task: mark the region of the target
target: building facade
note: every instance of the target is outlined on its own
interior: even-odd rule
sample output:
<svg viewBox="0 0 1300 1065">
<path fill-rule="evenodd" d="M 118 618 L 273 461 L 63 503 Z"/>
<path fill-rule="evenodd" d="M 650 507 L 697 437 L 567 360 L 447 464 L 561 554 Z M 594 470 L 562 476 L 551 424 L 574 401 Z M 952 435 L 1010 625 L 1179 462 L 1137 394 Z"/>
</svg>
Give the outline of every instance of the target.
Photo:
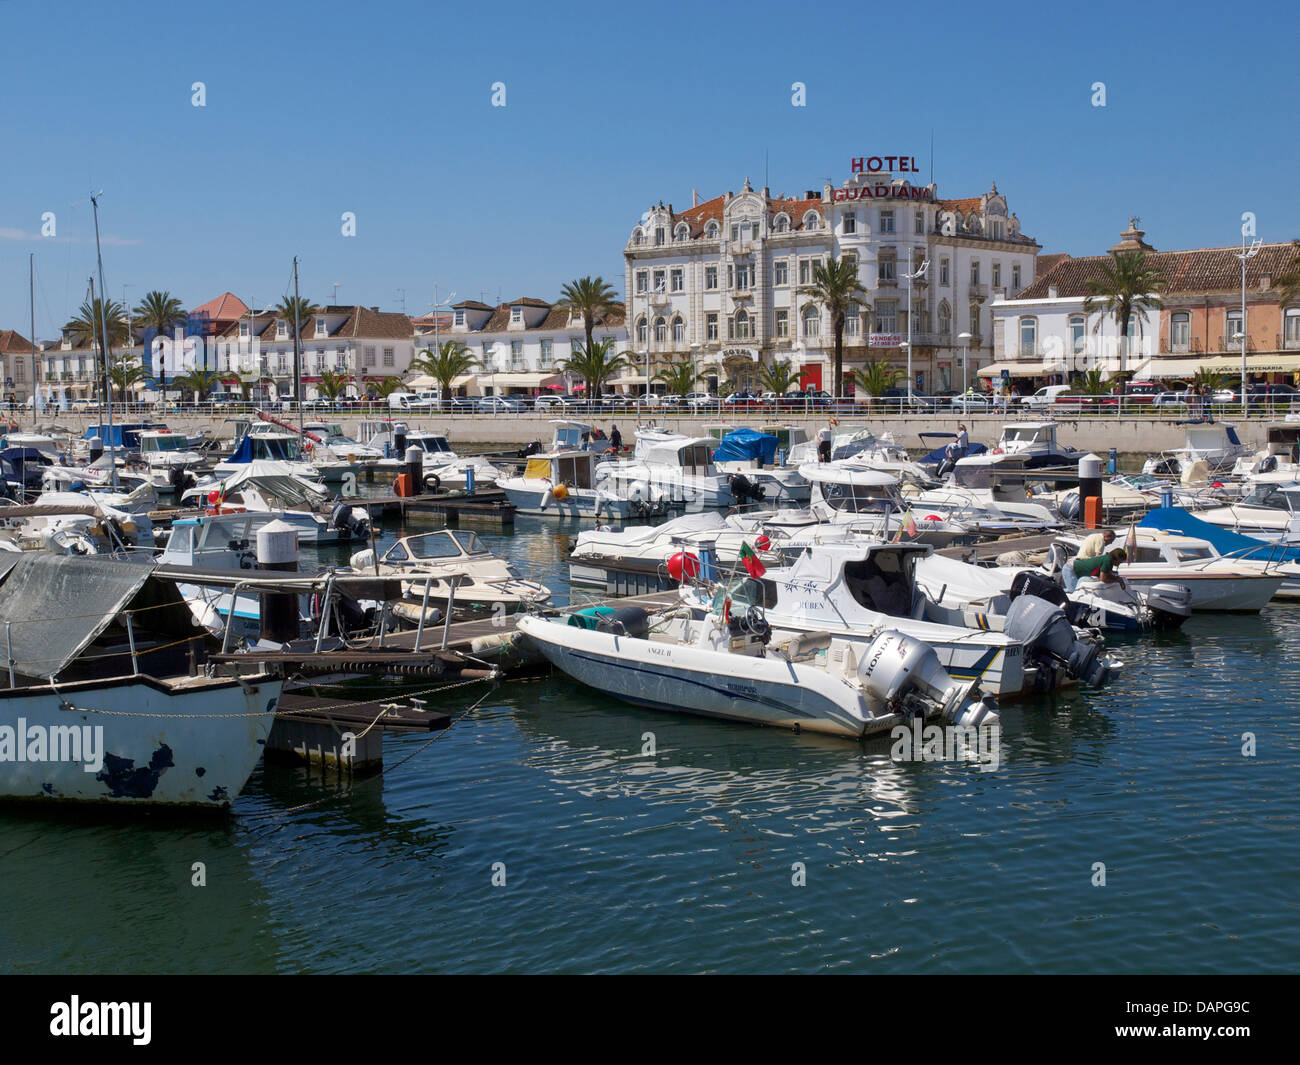
<svg viewBox="0 0 1300 1065">
<path fill-rule="evenodd" d="M 887 172 L 860 170 L 842 184 L 789 197 L 745 186 L 679 212 L 661 202 L 649 209 L 631 232 L 624 253 L 631 350 L 652 367 L 690 358 L 713 387 L 724 381 L 740 388 L 759 388 L 758 366 L 789 361 L 805 387 L 833 386 L 834 339 L 829 314 L 803 292 L 817 263 L 847 258 L 857 263 L 863 306 L 846 321 L 843 356 L 846 371 L 881 358 L 906 371 L 909 328 L 915 385 L 924 392 L 960 387 L 963 349 L 972 374 L 992 357 L 991 298 L 1016 293 L 1033 281 L 1037 244 L 1025 235 L 995 185 L 980 198 L 940 200 L 933 184 L 921 186 Z M 925 273 L 909 282 L 926 262 Z"/>
<path fill-rule="evenodd" d="M 32 396 L 32 381 L 34 366 L 32 342 L 14 330 L 0 330 L 0 375 L 3 379 L 3 399 L 8 404 L 23 404 Z"/>
<path fill-rule="evenodd" d="M 1003 370 L 1019 385 L 1067 382 L 1071 375 L 1096 367 L 1110 377 L 1122 370 L 1139 380 L 1191 378 L 1200 369 L 1240 376 L 1242 334 L 1246 339 L 1248 380 L 1256 381 L 1300 373 L 1300 300 L 1286 298 L 1282 282 L 1300 269 L 1300 249 L 1290 242 L 1263 244 L 1246 263 L 1245 314 L 1243 318 L 1240 246 L 1160 252 L 1147 243 L 1136 218 L 1106 255 L 1085 257 L 1057 256 L 1019 296 L 993 303 L 995 363 L 981 372 L 1000 375 Z M 1108 315 L 1084 310 L 1090 284 L 1100 281 L 1115 252 L 1142 251 L 1161 282 L 1153 295 L 1162 305 L 1131 321 L 1122 356 L 1117 323 Z"/>
</svg>

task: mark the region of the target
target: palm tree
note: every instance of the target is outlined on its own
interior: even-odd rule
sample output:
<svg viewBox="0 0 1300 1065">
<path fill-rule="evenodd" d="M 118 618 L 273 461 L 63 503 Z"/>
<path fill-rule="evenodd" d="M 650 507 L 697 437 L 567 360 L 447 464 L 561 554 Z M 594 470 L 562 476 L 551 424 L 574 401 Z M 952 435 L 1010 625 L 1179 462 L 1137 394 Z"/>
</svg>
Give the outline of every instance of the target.
<svg viewBox="0 0 1300 1065">
<path fill-rule="evenodd" d="M 149 376 L 148 372 L 138 363 L 134 355 L 127 355 L 115 360 L 109 372 L 111 384 L 116 387 L 122 402 L 126 402 L 126 393 L 131 386 L 143 380 L 147 380 Z"/>
<path fill-rule="evenodd" d="M 664 383 L 667 393 L 681 397 L 687 396 L 701 379 L 690 360 L 683 360 L 668 365 L 655 373 L 652 380 Z"/>
<path fill-rule="evenodd" d="M 1104 370 L 1100 368 L 1092 368 L 1075 375 L 1072 387 L 1083 394 L 1091 396 L 1099 396 L 1107 394 L 1110 387 L 1104 377 Z"/>
<path fill-rule="evenodd" d="M 456 340 L 448 340 L 440 343 L 436 353 L 431 349 L 427 349 L 411 363 L 411 371 L 428 375 L 438 381 L 442 400 L 449 402 L 453 379 L 465 375 L 478 361 L 463 342 Z"/>
<path fill-rule="evenodd" d="M 132 314 L 133 323 L 141 329 L 142 334 L 152 328 L 159 337 L 168 337 L 176 326 L 187 322 L 188 316 L 181 302 L 166 291 L 153 290 L 145 294 Z M 161 393 L 165 395 L 166 388 L 165 369 L 161 364 L 157 367 Z"/>
<path fill-rule="evenodd" d="M 77 315 L 63 327 L 74 347 L 91 347 L 100 335 L 102 321 L 107 321 L 110 348 L 127 340 L 128 326 L 122 305 L 110 299 L 106 302 L 97 296 L 93 301 L 84 301 Z"/>
<path fill-rule="evenodd" d="M 1300 298 L 1300 240 L 1291 242 L 1296 254 L 1281 275 L 1273 279 L 1273 288 L 1280 308 L 1285 310 L 1286 306 Z"/>
<path fill-rule="evenodd" d="M 871 397 L 873 406 L 876 398 L 881 396 L 889 389 L 893 387 L 905 376 L 903 372 L 884 359 L 866 361 L 864 368 L 851 370 L 848 375 L 855 387 L 855 391 L 861 391 Z"/>
<path fill-rule="evenodd" d="M 316 387 L 318 395 L 332 404 L 345 394 L 351 380 L 348 374 L 326 370 L 321 375 L 321 379 Z"/>
<path fill-rule="evenodd" d="M 395 376 L 386 376 L 377 381 L 368 383 L 367 389 L 370 394 L 384 400 L 393 393 L 405 387 L 401 377 Z"/>
<path fill-rule="evenodd" d="M 291 338 L 300 337 L 301 330 L 312 317 L 319 313 L 320 308 L 305 297 L 285 296 L 274 309 L 274 313 L 287 322 Z M 297 330 L 295 334 L 295 319 L 297 323 Z"/>
<path fill-rule="evenodd" d="M 760 365 L 757 369 L 757 377 L 760 388 L 764 391 L 771 391 L 779 397 L 784 396 L 798 380 L 799 376 L 792 368 L 790 363 L 777 361 L 771 366 Z"/>
<path fill-rule="evenodd" d="M 616 292 L 600 277 L 584 277 L 563 285 L 561 289 L 561 300 L 556 306 L 560 309 L 564 309 L 583 318 L 587 350 L 592 349 L 594 324 L 597 317 L 604 317 L 617 307 Z"/>
<path fill-rule="evenodd" d="M 630 365 L 628 353 L 613 354 L 614 343 L 611 339 L 591 342 L 586 348 L 573 352 L 563 363 L 563 371 L 583 378 L 586 384 L 586 394 L 588 398 L 599 395 L 605 382 Z"/>
<path fill-rule="evenodd" d="M 859 281 L 856 264 L 849 260 L 814 265 L 811 284 L 797 288 L 797 294 L 810 298 L 830 313 L 834 340 L 835 361 L 834 390 L 837 399 L 843 396 L 843 338 L 847 313 L 852 307 L 864 305 L 858 294 L 866 294 Z"/>
<path fill-rule="evenodd" d="M 195 392 L 195 403 L 201 403 L 208 393 L 221 379 L 217 372 L 196 368 L 173 379 L 173 384 L 180 389 Z"/>
<path fill-rule="evenodd" d="M 1119 333 L 1120 373 L 1127 373 L 1128 331 L 1131 322 L 1136 320 L 1140 335 L 1142 323 L 1147 321 L 1147 310 L 1162 308 L 1162 302 L 1156 294 L 1163 285 L 1159 273 L 1147 261 L 1145 251 L 1111 252 L 1111 263 L 1104 265 L 1101 277 L 1089 279 L 1087 285 L 1088 295 L 1083 304 L 1085 315 L 1100 311 L 1102 315 L 1094 329 L 1095 333 L 1107 316 L 1115 322 Z"/>
</svg>

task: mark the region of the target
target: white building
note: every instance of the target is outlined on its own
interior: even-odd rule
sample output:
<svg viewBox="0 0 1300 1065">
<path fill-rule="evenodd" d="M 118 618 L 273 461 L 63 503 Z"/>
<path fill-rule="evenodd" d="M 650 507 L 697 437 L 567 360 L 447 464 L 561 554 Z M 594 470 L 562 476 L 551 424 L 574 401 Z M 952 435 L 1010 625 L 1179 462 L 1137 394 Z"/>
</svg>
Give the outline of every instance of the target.
<svg viewBox="0 0 1300 1065">
<path fill-rule="evenodd" d="M 586 342 L 583 318 L 538 298 L 522 297 L 494 307 L 470 299 L 453 305 L 450 331 L 439 327 L 438 338 L 443 341 L 451 339 L 464 343 L 478 364 L 472 373 L 453 381 L 453 386 L 461 395 L 533 395 L 545 390 L 566 388 L 576 382 L 566 380 L 562 364 Z M 608 316 L 595 322 L 594 340 L 612 340 L 615 353 L 624 353 L 629 343 L 620 304 Z M 638 383 L 644 389 L 644 377 L 629 374 L 608 383 L 617 390 L 628 390 Z M 420 350 L 436 346 L 432 329 L 417 338 Z"/>
<path fill-rule="evenodd" d="M 845 324 L 845 371 L 882 356 L 905 371 L 909 317 L 915 385 L 925 392 L 961 387 L 961 333 L 969 332 L 969 374 L 992 358 L 990 296 L 1014 292 L 1033 281 L 1037 243 L 1021 234 L 1018 221 L 995 186 L 980 198 L 939 200 L 934 185 L 918 186 L 885 172 L 859 172 L 838 188 L 829 185 L 791 197 L 754 190 L 747 181 L 739 194 L 729 192 L 679 212 L 661 202 L 649 209 L 632 231 L 624 252 L 632 350 L 656 365 L 690 358 L 713 379 L 728 378 L 738 387 L 754 387 L 756 365 L 789 360 L 807 387 L 833 387 L 834 342 L 829 315 L 797 289 L 811 282 L 813 266 L 831 257 L 855 259 L 865 294 L 863 307 Z M 906 275 L 928 260 L 927 275 L 912 284 L 910 313 Z"/>
</svg>

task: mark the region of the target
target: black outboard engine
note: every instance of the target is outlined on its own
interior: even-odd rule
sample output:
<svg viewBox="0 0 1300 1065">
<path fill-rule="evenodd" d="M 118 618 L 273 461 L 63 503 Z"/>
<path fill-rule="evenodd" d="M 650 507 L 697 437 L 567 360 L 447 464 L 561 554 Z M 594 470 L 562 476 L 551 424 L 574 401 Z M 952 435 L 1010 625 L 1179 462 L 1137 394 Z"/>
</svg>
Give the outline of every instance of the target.
<svg viewBox="0 0 1300 1065">
<path fill-rule="evenodd" d="M 351 504 L 343 500 L 337 500 L 332 508 L 330 518 L 330 527 L 344 533 L 356 539 L 363 539 L 367 537 L 369 532 L 369 524 L 367 519 L 357 517 L 354 513 Z"/>
<path fill-rule="evenodd" d="M 1080 640 L 1067 617 L 1060 607 L 1033 595 L 1023 594 L 1013 600 L 1006 616 L 1004 628 L 1006 635 L 1024 645 L 1026 657 L 1041 668 L 1040 683 L 1044 689 L 1052 688 L 1051 677 L 1058 669 L 1064 669 L 1067 676 L 1091 687 L 1102 687 L 1110 678 L 1110 667 L 1102 658 L 1102 642 Z"/>
<path fill-rule="evenodd" d="M 1268 455 L 1261 461 L 1258 472 L 1261 473 L 1271 473 L 1276 471 L 1278 459 L 1276 455 Z"/>
<path fill-rule="evenodd" d="M 519 452 L 519 458 L 527 458 L 535 454 L 539 453 L 543 450 L 543 446 L 540 441 L 533 441 Z"/>
<path fill-rule="evenodd" d="M 762 487 L 752 482 L 741 473 L 734 473 L 728 479 L 728 485 L 733 496 L 738 503 L 753 502 L 761 502 L 765 497 L 765 493 Z"/>
<path fill-rule="evenodd" d="M 649 630 L 649 614 L 643 607 L 629 606 L 616 609 L 609 613 L 601 615 L 596 625 L 596 631 L 639 639 L 647 638 Z"/>
<path fill-rule="evenodd" d="M 1013 601 L 1023 596 L 1031 596 L 1039 598 L 1061 609 L 1065 614 L 1071 625 L 1079 625 L 1087 615 L 1088 610 L 1085 604 L 1073 602 L 1061 586 L 1044 574 L 1030 570 L 1025 570 L 1017 574 L 1010 587 L 1008 594 Z"/>
<path fill-rule="evenodd" d="M 179 496 L 197 485 L 197 481 L 194 475 L 182 466 L 172 466 L 169 472 L 168 479 L 173 491 Z"/>
</svg>

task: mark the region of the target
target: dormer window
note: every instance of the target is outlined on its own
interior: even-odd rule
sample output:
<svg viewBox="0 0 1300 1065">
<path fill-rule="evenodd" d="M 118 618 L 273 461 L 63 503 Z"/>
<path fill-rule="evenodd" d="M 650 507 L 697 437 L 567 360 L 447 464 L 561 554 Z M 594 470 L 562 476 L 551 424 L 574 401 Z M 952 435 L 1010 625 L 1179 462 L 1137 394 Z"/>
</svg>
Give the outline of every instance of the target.
<svg viewBox="0 0 1300 1065">
<path fill-rule="evenodd" d="M 805 214 L 803 221 L 804 228 L 808 230 L 814 230 L 819 229 L 820 217 L 816 211 L 810 211 Z"/>
<path fill-rule="evenodd" d="M 644 238 L 642 230 L 638 227 L 633 233 L 632 242 L 634 246 L 641 246 Z"/>
<path fill-rule="evenodd" d="M 677 241 L 685 241 L 689 239 L 690 230 L 688 225 L 682 223 L 677 226 L 674 233 L 674 239 Z"/>
<path fill-rule="evenodd" d="M 277 323 L 277 327 L 276 336 L 277 340 L 288 339 L 288 327 L 287 322 L 283 320 L 279 320 Z"/>
<path fill-rule="evenodd" d="M 250 335 L 250 324 L 245 322 L 240 322 L 239 327 L 239 336 L 242 338 L 248 338 Z"/>
<path fill-rule="evenodd" d="M 510 319 L 512 323 L 518 323 L 522 322 L 522 308 L 519 306 L 515 306 L 511 308 L 511 317 Z"/>
<path fill-rule="evenodd" d="M 710 221 L 707 225 L 705 231 L 706 238 L 711 239 L 717 239 L 719 235 L 719 224 L 715 221 Z"/>
<path fill-rule="evenodd" d="M 775 219 L 773 225 L 773 231 L 776 233 L 785 233 L 789 232 L 790 224 L 790 220 L 788 215 L 781 213 Z"/>
<path fill-rule="evenodd" d="M 324 336 L 328 335 L 328 330 L 325 317 L 317 317 L 315 323 L 315 332 L 317 336 Z"/>
<path fill-rule="evenodd" d="M 655 230 L 654 242 L 656 246 L 662 246 L 665 242 L 665 231 L 663 227 L 659 225 Z"/>
<path fill-rule="evenodd" d="M 455 310 L 453 320 L 455 326 L 463 326 L 465 323 L 465 313 L 463 309 L 459 310 Z"/>
</svg>

